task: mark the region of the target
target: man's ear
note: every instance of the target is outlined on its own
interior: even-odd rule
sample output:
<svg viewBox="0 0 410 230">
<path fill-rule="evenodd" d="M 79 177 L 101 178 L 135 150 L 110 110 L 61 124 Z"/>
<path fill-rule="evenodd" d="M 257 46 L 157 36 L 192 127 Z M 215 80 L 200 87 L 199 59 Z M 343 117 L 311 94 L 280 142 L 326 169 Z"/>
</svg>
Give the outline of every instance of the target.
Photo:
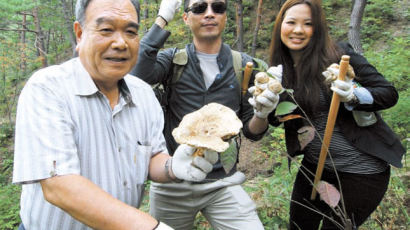
<svg viewBox="0 0 410 230">
<path fill-rule="evenodd" d="M 187 26 L 188 24 L 189 26 L 188 19 L 188 15 L 185 11 L 182 16 L 183 20 Z"/>
<path fill-rule="evenodd" d="M 77 50 L 80 43 L 81 42 L 82 34 L 83 31 L 82 30 L 81 24 L 77 21 L 75 21 L 74 24 L 74 30 L 76 38 L 77 45 L 76 50 L 79 51 Z"/>
</svg>

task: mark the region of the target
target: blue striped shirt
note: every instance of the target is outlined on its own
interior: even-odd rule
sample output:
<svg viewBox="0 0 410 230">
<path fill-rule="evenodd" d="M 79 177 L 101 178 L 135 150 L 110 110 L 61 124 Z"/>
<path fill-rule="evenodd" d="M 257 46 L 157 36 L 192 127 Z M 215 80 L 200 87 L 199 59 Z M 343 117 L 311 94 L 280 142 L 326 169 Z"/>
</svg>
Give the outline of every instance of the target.
<svg viewBox="0 0 410 230">
<path fill-rule="evenodd" d="M 48 67 L 37 72 L 30 78 L 20 95 L 17 112 L 13 182 L 23 184 L 21 200 L 21 218 L 26 228 L 31 230 L 44 229 L 68 230 L 89 228 L 77 221 L 60 209 L 45 201 L 39 181 L 57 175 L 75 174 L 84 176 L 117 199 L 131 206 L 138 207 L 142 197 L 144 182 L 147 178 L 149 162 L 152 156 L 160 152 L 166 152 L 165 140 L 162 133 L 163 127 L 163 116 L 161 108 L 150 86 L 137 78 L 129 75 L 119 82 L 120 90 L 120 98 L 118 103 L 112 110 L 107 98 L 100 92 L 82 65 L 79 59 L 75 58 L 60 65 Z"/>
</svg>

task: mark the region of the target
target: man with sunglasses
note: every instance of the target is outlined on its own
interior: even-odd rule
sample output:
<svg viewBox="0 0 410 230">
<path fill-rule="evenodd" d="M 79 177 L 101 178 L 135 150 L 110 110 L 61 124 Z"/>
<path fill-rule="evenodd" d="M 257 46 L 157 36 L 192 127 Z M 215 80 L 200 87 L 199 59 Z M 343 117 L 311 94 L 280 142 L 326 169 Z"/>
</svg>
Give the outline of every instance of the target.
<svg viewBox="0 0 410 230">
<path fill-rule="evenodd" d="M 154 24 L 141 41 L 137 64 L 131 73 L 151 84 L 166 82 L 173 78 L 176 64 L 183 65 L 183 72 L 176 81 L 169 84 L 168 104 L 166 109 L 164 133 L 167 143 L 168 152 L 172 155 L 178 146 L 171 134 L 172 130 L 177 127 L 184 115 L 194 111 L 211 102 L 216 102 L 227 106 L 235 111 L 244 124 L 243 133 L 246 137 L 252 140 L 258 140 L 262 138 L 268 127 L 266 116 L 275 108 L 279 97 L 274 94 L 263 96 L 259 103 L 262 109 L 254 113 L 254 108 L 248 101 L 252 94 L 241 95 L 241 87 L 233 66 L 233 55 L 229 46 L 222 41 L 222 35 L 227 19 L 226 13 L 228 0 L 185 0 L 183 19 L 192 32 L 193 42 L 185 46 L 185 59 L 179 60 L 173 57 L 180 57 L 181 50 L 174 48 L 159 51 L 171 33 L 163 29 L 173 18 L 181 3 L 177 0 L 162 0 L 157 18 Z M 236 229 L 240 230 L 253 229 L 264 229 L 258 217 L 254 203 L 240 185 L 246 180 L 244 174 L 236 170 L 236 165 L 226 174 L 218 158 L 211 171 L 203 182 L 195 183 L 188 182 L 178 183 L 151 183 L 150 194 L 150 214 L 174 228 L 191 230 L 197 213 L 201 211 L 214 229 Z M 241 52 L 241 62 L 242 67 L 253 58 Z M 236 149 L 234 155 L 238 160 L 238 145 L 234 140 L 233 144 Z M 254 72 L 250 81 L 250 87 L 254 83 Z"/>
<path fill-rule="evenodd" d="M 161 108 L 150 86 L 141 80 L 127 74 L 136 63 L 139 45 L 139 0 L 77 0 L 75 9 L 76 17 L 74 28 L 77 43 L 76 50 L 80 55 L 61 64 L 47 67 L 36 72 L 27 82 L 20 95 L 17 109 L 16 122 L 13 182 L 22 185 L 20 217 L 23 221 L 18 230 L 89 230 L 93 229 L 108 230 L 130 230 L 143 229 L 170 230 L 170 227 L 138 209 L 142 200 L 145 182 L 148 178 L 158 182 L 172 181 L 177 179 L 195 181 L 203 180 L 214 165 L 205 160 L 213 155 L 217 159 L 217 152 L 206 151 L 207 158 L 193 156 L 195 149 L 186 145 L 180 145 L 171 158 L 167 152 L 163 131 L 163 117 Z"/>
</svg>

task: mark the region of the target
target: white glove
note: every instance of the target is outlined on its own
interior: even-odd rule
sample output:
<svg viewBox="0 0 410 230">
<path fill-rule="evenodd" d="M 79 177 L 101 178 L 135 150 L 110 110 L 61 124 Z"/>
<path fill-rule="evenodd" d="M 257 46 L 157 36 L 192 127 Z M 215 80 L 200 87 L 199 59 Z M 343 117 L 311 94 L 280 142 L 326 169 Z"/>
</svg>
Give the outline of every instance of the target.
<svg viewBox="0 0 410 230">
<path fill-rule="evenodd" d="M 213 167 L 213 163 L 217 161 L 218 157 L 218 153 L 210 150 L 204 151 L 204 157 L 197 156 L 197 157 L 192 156 L 196 149 L 185 144 L 181 144 L 176 150 L 173 157 L 171 168 L 174 175 L 179 179 L 190 181 L 196 181 L 196 182 L 204 180 L 207 174 L 212 171 Z"/>
<path fill-rule="evenodd" d="M 282 81 L 283 66 L 281 65 L 279 65 L 275 67 L 275 66 L 270 67 L 267 71 L 270 74 L 277 80 L 281 83 Z"/>
<path fill-rule="evenodd" d="M 258 117 L 263 119 L 267 117 L 276 107 L 279 101 L 279 92 L 273 92 L 271 88 L 268 86 L 271 81 L 274 81 L 271 77 L 268 81 L 264 80 L 263 83 L 259 83 L 258 80 L 255 80 L 255 86 L 250 87 L 248 90 L 254 96 L 247 101 L 253 106 L 254 110 L 254 114 Z M 281 83 L 282 79 L 283 68 L 282 64 L 277 66 L 272 66 L 266 71 L 280 83 Z M 259 94 L 254 94 L 255 90 L 263 91 Z M 280 84 L 278 84 L 281 88 Z"/>
<path fill-rule="evenodd" d="M 325 77 L 325 82 L 331 82 L 331 87 L 330 89 L 334 92 L 339 95 L 341 103 L 342 102 L 350 102 L 355 96 L 353 92 L 354 92 L 353 82 L 352 80 L 354 76 L 354 74 L 353 70 L 350 65 L 345 78 L 345 81 L 339 80 L 337 79 L 339 75 L 339 65 L 335 64 L 333 64 L 327 68 L 328 69 L 321 74 Z"/>
<path fill-rule="evenodd" d="M 258 117 L 263 119 L 268 117 L 268 116 L 276 107 L 279 101 L 279 95 L 274 93 L 268 88 L 267 88 L 259 95 L 255 97 L 249 98 L 249 103 L 253 106 L 254 110 L 254 114 Z M 255 86 L 253 86 L 248 90 L 252 95 L 255 90 Z"/>
<path fill-rule="evenodd" d="M 174 16 L 176 11 L 178 11 L 181 5 L 182 0 L 162 0 L 160 6 L 160 8 L 158 14 L 160 16 L 169 23 L 173 18 Z"/>
<path fill-rule="evenodd" d="M 207 149 L 204 152 L 204 156 L 205 160 L 206 160 L 213 165 L 214 164 L 218 161 L 219 157 L 218 153 L 214 151 Z"/>
<path fill-rule="evenodd" d="M 330 89 L 337 94 L 338 94 L 341 102 L 349 102 L 353 99 L 355 98 L 354 91 L 354 89 L 352 81 L 347 82 L 345 81 L 340 80 L 336 80 L 330 85 L 332 85 Z"/>
<path fill-rule="evenodd" d="M 161 223 L 160 221 L 158 226 L 153 229 L 155 230 L 174 230 L 174 229 L 162 222 Z"/>
</svg>

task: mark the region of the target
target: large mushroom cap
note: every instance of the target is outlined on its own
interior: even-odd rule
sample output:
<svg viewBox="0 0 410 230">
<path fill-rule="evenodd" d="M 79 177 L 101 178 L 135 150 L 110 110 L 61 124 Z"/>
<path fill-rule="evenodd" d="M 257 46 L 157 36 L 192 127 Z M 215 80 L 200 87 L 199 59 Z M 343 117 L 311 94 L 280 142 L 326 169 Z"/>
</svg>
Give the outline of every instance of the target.
<svg viewBox="0 0 410 230">
<path fill-rule="evenodd" d="M 243 125 L 233 110 L 223 105 L 216 103 L 211 103 L 204 106 L 200 109 L 184 116 L 178 127 L 173 130 L 172 134 L 178 144 L 187 144 L 199 148 L 205 148 L 220 152 L 224 152 L 229 147 L 229 143 L 224 141 L 238 134 Z"/>
</svg>

